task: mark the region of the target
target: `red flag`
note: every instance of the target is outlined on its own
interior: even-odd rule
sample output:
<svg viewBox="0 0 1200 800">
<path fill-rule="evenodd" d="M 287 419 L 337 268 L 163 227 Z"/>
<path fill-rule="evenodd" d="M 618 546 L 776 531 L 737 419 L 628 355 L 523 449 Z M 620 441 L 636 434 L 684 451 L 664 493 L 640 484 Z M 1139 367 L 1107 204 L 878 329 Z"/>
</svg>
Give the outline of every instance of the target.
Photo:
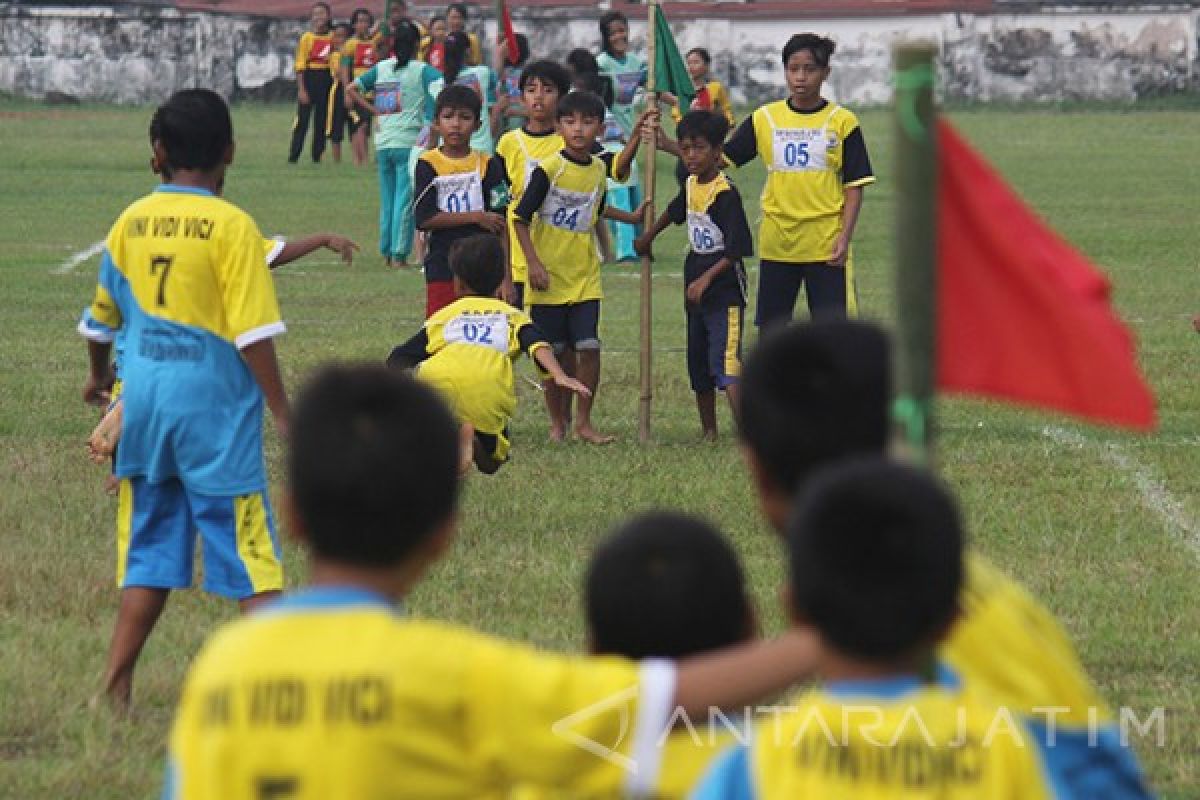
<svg viewBox="0 0 1200 800">
<path fill-rule="evenodd" d="M 515 65 L 519 58 L 519 49 L 517 40 L 507 2 L 500 1 L 502 23 L 505 36 L 507 57 L 509 65 Z"/>
<path fill-rule="evenodd" d="M 1098 422 L 1145 430 L 1155 425 L 1154 399 L 1138 369 L 1132 337 L 1110 306 L 1110 285 L 1106 277 L 1032 213 L 998 175 L 944 120 L 939 123 L 937 242 L 938 275 L 937 380 L 940 389 L 997 397 L 1065 412 Z"/>
</svg>

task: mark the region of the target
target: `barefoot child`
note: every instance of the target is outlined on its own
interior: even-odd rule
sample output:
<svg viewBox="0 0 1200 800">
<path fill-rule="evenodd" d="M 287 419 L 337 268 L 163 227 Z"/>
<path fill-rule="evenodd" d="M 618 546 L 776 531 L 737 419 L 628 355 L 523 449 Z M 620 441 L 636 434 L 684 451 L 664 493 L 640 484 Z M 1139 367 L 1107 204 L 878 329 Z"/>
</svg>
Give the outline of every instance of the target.
<svg viewBox="0 0 1200 800">
<path fill-rule="evenodd" d="M 583 441 L 606 445 L 616 437 L 596 431 L 590 415 L 600 376 L 600 341 L 598 332 L 601 296 L 600 265 L 593 234 L 600 217 L 635 223 L 641 211 L 624 212 L 605 206 L 605 193 L 608 174 L 624 180 L 640 139 L 632 138 L 618 157 L 611 153 L 593 154 L 606 111 L 601 99 L 590 92 L 572 92 L 557 103 L 557 123 L 565 144 L 563 150 L 535 167 L 515 214 L 515 231 L 529 268 L 531 316 L 552 343 L 556 352 L 574 351 L 578 359 L 577 375 L 593 396 L 580 396 L 574 431 Z M 570 417 L 570 397 L 552 383 L 546 383 L 545 398 L 551 421 L 550 439 L 558 442 L 565 438 Z"/>
<path fill-rule="evenodd" d="M 394 368 L 417 367 L 418 378 L 439 390 L 462 423 L 463 439 L 472 441 L 459 470 L 464 473 L 473 461 L 482 473 L 492 474 L 509 459 L 509 424 L 516 407 L 512 362 L 524 350 L 554 385 L 584 397 L 591 393 L 584 385 L 564 373 L 545 338 L 525 313 L 496 298 L 505 274 L 503 244 L 495 234 L 478 234 L 459 239 L 451 249 L 449 260 L 457 299 L 431 316 L 418 334 L 392 351 L 387 363 Z"/>
<path fill-rule="evenodd" d="M 687 224 L 690 248 L 684 262 L 685 303 L 687 323 L 687 365 L 705 440 L 716 441 L 715 388 L 725 392 L 735 420 L 738 412 L 737 393 L 747 276 L 741 259 L 752 255 L 752 240 L 740 195 L 721 171 L 722 147 L 728 127 L 723 117 L 708 111 L 691 111 L 682 118 L 677 129 L 682 160 L 689 175 L 681 190 L 652 227 L 635 242 L 639 253 L 649 253 L 651 243 L 669 224 Z"/>
</svg>

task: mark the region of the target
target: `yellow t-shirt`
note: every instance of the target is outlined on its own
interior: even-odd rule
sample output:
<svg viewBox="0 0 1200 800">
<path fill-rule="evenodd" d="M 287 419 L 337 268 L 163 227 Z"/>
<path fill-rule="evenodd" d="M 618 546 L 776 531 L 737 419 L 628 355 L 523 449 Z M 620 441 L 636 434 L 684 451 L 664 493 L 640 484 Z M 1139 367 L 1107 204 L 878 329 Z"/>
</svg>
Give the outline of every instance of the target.
<svg viewBox="0 0 1200 800">
<path fill-rule="evenodd" d="M 674 690 L 674 668 L 665 662 L 636 663 L 617 658 L 575 658 L 543 653 L 446 624 L 408 618 L 377 595 L 350 586 L 305 589 L 217 631 L 197 657 L 186 679 L 170 739 L 166 798 L 250 800 L 272 797 L 300 800 L 446 799 L 504 797 L 518 784 L 560 788 L 582 797 L 618 796 L 655 778 L 646 769 L 630 770 L 630 758 L 646 747 L 647 731 L 662 729 Z"/>
<path fill-rule="evenodd" d="M 469 296 L 461 298 L 438 311 L 426 321 L 423 331 L 428 359 L 420 364 L 417 374 L 420 379 L 440 391 L 460 419 L 471 423 L 477 431 L 490 434 L 502 433 L 515 412 L 516 402 L 512 362 L 524 350 L 532 357 L 537 349 L 549 346 L 524 312 L 494 298 Z"/>
<path fill-rule="evenodd" d="M 549 273 L 549 287 L 538 291 L 530 284 L 526 302 L 532 305 L 568 305 L 602 298 L 599 258 L 594 240 L 594 228 L 603 205 L 611 161 L 610 154 L 590 157 L 586 165 L 579 164 L 559 153 L 544 160 L 529 178 L 532 183 L 538 171 L 544 172 L 549 185 L 542 203 L 526 220 L 530 225 L 530 233 L 534 249 Z M 527 210 L 529 196 L 525 194 L 517 209 L 518 218 Z"/>
<path fill-rule="evenodd" d="M 349 68 L 351 80 L 356 79 L 364 74 L 380 60 L 377 38 L 367 39 L 360 39 L 356 37 L 350 37 L 341 50 L 341 64 Z"/>
<path fill-rule="evenodd" d="M 504 162 L 510 186 L 510 202 L 507 213 L 510 244 L 510 256 L 513 282 L 526 283 L 528 276 L 528 265 L 513 228 L 516 207 L 522 195 L 534 168 L 544 160 L 559 153 L 565 145 L 562 136 L 553 130 L 539 134 L 531 134 L 522 129 L 505 132 L 497 142 L 496 153 Z"/>
<path fill-rule="evenodd" d="M 331 32 L 320 34 L 309 31 L 303 33 L 298 43 L 295 58 L 295 68 L 297 72 L 313 69 L 328 70 L 337 59 L 334 52 L 332 34 Z"/>
<path fill-rule="evenodd" d="M 844 107 L 830 103 L 815 112 L 801 113 L 793 110 L 786 100 L 763 105 L 753 113 L 752 122 L 758 154 L 768 169 L 761 202 L 763 214 L 759 239 L 759 255 L 764 259 L 798 263 L 827 261 L 841 230 L 841 220 L 846 188 L 868 185 L 876 180 L 872 174 L 845 176 L 843 172 L 846 140 L 860 128 L 856 116 Z"/>
<path fill-rule="evenodd" d="M 697 799 L 754 797 L 759 800 L 803 798 L 851 798 L 869 800 L 1038 800 L 1052 796 L 1036 749 L 1024 724 L 987 698 L 958 688 L 922 684 L 918 678 L 899 677 L 891 679 L 838 684 L 804 693 L 759 722 L 748 745 L 740 745 L 719 758 L 693 795 Z"/>
</svg>

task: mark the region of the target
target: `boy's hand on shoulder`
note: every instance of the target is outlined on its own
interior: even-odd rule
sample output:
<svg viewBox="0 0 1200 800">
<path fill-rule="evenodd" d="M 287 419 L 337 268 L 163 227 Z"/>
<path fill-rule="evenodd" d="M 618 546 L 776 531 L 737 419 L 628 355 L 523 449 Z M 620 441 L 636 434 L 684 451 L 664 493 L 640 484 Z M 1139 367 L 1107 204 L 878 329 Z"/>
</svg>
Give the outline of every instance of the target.
<svg viewBox="0 0 1200 800">
<path fill-rule="evenodd" d="M 695 280 L 688 284 L 685 291 L 687 302 L 693 305 L 700 305 L 704 294 L 711 284 L 711 280 L 706 273 Z"/>
<path fill-rule="evenodd" d="M 829 265 L 837 267 L 844 267 L 848 258 L 849 248 L 849 240 L 843 235 L 839 235 L 835 242 L 833 250 L 828 261 Z"/>
<path fill-rule="evenodd" d="M 486 211 L 475 212 L 477 215 L 476 224 L 493 233 L 499 235 L 504 233 L 506 228 L 506 222 L 504 216 L 498 213 Z"/>
<path fill-rule="evenodd" d="M 541 291 L 548 290 L 550 282 L 548 272 L 543 264 L 539 260 L 531 259 L 528 265 L 529 281 L 531 286 L 535 289 Z"/>
<path fill-rule="evenodd" d="M 327 248 L 339 254 L 346 265 L 351 265 L 353 262 L 354 252 L 360 248 L 357 244 L 348 238 L 337 235 L 330 235 L 329 240 L 326 245 Z"/>
</svg>

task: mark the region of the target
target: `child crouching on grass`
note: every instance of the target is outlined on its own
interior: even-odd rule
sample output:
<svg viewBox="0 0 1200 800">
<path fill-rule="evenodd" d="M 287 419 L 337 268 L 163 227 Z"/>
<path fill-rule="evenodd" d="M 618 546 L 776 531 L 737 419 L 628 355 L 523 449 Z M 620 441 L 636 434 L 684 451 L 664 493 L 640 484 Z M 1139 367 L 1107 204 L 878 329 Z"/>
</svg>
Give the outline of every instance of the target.
<svg viewBox="0 0 1200 800">
<path fill-rule="evenodd" d="M 724 118 L 710 111 L 690 111 L 681 119 L 677 131 L 680 154 L 689 175 L 680 191 L 652 227 L 634 242 L 639 254 L 649 254 L 652 241 L 670 224 L 687 224 L 690 249 L 684 261 L 685 304 L 687 323 L 687 364 L 705 439 L 713 442 L 718 438 L 714 389 L 724 390 L 736 421 L 738 411 L 737 384 L 740 371 L 741 343 L 746 296 L 746 277 L 742 259 L 752 254 L 752 238 L 739 192 L 720 170 L 723 142 L 729 126 Z"/>
<path fill-rule="evenodd" d="M 392 351 L 387 365 L 398 368 L 418 367 L 417 374 L 422 381 L 438 389 L 462 423 L 462 440 L 471 444 L 464 449 L 459 471 L 465 473 L 472 462 L 485 474 L 493 474 L 509 458 L 509 423 L 517 407 L 512 362 L 524 350 L 554 385 L 584 397 L 591 396 L 587 387 L 564 373 L 542 333 L 524 312 L 496 298 L 506 274 L 503 245 L 497 235 L 477 234 L 457 241 L 450 250 L 449 261 L 456 295 L 460 298 L 434 313 L 415 336 Z"/>
</svg>

